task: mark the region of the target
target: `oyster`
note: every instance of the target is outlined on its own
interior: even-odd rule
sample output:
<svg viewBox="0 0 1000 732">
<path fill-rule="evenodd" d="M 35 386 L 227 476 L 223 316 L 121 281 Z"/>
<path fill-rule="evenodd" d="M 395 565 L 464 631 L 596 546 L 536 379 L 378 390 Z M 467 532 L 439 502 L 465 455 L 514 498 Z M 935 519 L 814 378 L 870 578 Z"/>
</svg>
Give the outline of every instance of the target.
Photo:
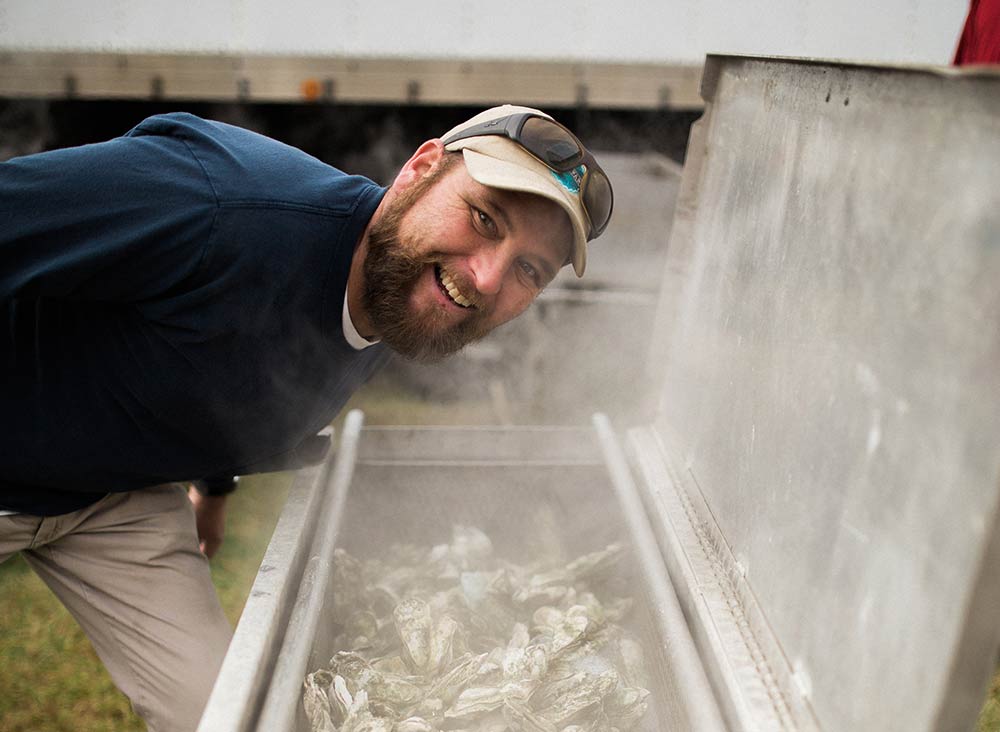
<svg viewBox="0 0 1000 732">
<path fill-rule="evenodd" d="M 539 716 L 557 725 L 567 723 L 585 711 L 601 704 L 618 687 L 618 676 L 615 671 L 610 670 L 597 675 L 581 672 L 563 679 L 558 679 L 548 684 L 541 686 L 531 700 L 533 708 L 537 710 Z"/>
<path fill-rule="evenodd" d="M 504 710 L 509 727 L 527 732 L 561 732 L 552 722 L 543 718 L 524 705 L 515 703 L 509 703 Z"/>
<path fill-rule="evenodd" d="M 393 728 L 393 732 L 436 732 L 435 728 L 427 721 L 419 717 L 410 717 L 396 723 Z"/>
<path fill-rule="evenodd" d="M 432 624 L 429 607 L 423 600 L 411 598 L 397 605 L 393 612 L 396 628 L 403 645 L 404 657 L 410 667 L 419 671 L 427 667 L 430 656 L 430 635 Z"/>
<path fill-rule="evenodd" d="M 332 716 L 340 723 L 344 722 L 350 714 L 355 701 L 347 686 L 345 679 L 342 676 L 338 675 L 333 677 L 333 682 L 327 693 Z"/>
<path fill-rule="evenodd" d="M 618 687 L 615 691 L 604 700 L 604 712 L 617 728 L 630 729 L 645 715 L 648 706 L 647 702 L 648 690 L 641 688 Z"/>
<path fill-rule="evenodd" d="M 330 715 L 330 708 L 326 690 L 330 683 L 330 673 L 325 670 L 321 670 L 307 676 L 304 683 L 303 698 L 303 708 L 314 732 L 337 732 Z"/>
<path fill-rule="evenodd" d="M 483 669 L 487 675 L 496 669 L 495 665 L 488 662 L 486 653 L 474 656 L 469 654 L 458 660 L 449 671 L 432 682 L 427 689 L 427 696 L 451 702 L 468 686 L 484 674 Z"/>
<path fill-rule="evenodd" d="M 478 719 L 492 712 L 500 710 L 504 705 L 512 702 L 522 702 L 528 699 L 535 685 L 532 681 L 517 681 L 505 683 L 499 686 L 469 688 L 462 692 L 450 709 L 445 712 L 445 720 L 464 722 Z"/>
<path fill-rule="evenodd" d="M 502 664 L 503 674 L 506 679 L 524 678 L 529 679 L 541 679 L 547 670 L 548 654 L 544 646 L 536 644 L 531 644 L 527 626 L 522 623 L 515 623 L 511 638 L 503 655 Z"/>
</svg>

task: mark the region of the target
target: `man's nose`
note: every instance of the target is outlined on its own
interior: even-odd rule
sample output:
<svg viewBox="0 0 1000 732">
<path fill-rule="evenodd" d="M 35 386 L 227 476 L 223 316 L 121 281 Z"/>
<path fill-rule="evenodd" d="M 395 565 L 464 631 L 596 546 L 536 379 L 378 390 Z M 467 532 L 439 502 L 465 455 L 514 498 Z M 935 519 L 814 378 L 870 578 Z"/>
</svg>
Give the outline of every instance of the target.
<svg viewBox="0 0 1000 732">
<path fill-rule="evenodd" d="M 489 248 L 477 254 L 471 263 L 472 272 L 475 280 L 474 284 L 479 292 L 486 295 L 496 295 L 501 289 L 505 275 L 510 265 L 508 258 L 499 248 Z"/>
</svg>

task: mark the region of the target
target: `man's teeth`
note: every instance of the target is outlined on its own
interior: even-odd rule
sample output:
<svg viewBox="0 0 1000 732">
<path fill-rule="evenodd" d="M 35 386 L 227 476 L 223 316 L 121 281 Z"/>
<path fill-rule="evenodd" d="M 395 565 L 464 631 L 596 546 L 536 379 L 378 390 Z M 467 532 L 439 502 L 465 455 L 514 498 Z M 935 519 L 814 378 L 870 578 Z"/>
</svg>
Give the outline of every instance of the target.
<svg viewBox="0 0 1000 732">
<path fill-rule="evenodd" d="M 459 305 L 466 308 L 470 307 L 474 304 L 461 293 L 449 274 L 442 268 L 440 271 L 440 279 L 441 283 L 451 298 Z"/>
</svg>

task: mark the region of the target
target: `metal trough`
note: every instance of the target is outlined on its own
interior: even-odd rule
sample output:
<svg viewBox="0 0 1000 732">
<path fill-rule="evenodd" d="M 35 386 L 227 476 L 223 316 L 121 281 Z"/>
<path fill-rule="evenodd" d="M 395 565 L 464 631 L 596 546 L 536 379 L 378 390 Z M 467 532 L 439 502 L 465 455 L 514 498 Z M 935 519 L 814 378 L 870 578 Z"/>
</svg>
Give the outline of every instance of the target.
<svg viewBox="0 0 1000 732">
<path fill-rule="evenodd" d="M 333 551 L 340 547 L 359 557 L 374 556 L 395 542 L 432 546 L 448 539 L 453 524 L 476 525 L 492 538 L 497 554 L 521 563 L 543 556 L 567 559 L 623 541 L 631 548 L 613 583 L 637 602 L 628 627 L 642 642 L 651 687 L 650 708 L 640 729 L 650 732 L 666 728 L 710 730 L 725 729 L 623 456 L 605 418 L 597 415 L 591 428 L 540 427 L 456 428 L 362 427 L 362 414 L 356 411 L 349 415 L 334 458 L 300 475 L 272 539 L 199 730 L 221 732 L 309 730 L 300 702 L 304 675 L 325 665 L 335 652 L 330 615 Z"/>
</svg>

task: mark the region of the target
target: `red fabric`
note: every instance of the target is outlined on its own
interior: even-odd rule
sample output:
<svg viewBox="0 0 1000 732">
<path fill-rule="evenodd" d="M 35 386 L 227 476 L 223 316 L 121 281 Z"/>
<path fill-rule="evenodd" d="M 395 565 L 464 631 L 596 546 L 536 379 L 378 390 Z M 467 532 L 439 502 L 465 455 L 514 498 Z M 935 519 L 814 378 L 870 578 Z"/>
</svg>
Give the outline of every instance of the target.
<svg viewBox="0 0 1000 732">
<path fill-rule="evenodd" d="M 959 41 L 954 60 L 954 65 L 985 64 L 1000 63 L 1000 0 L 971 0 L 971 4 L 964 28 Z"/>
</svg>

